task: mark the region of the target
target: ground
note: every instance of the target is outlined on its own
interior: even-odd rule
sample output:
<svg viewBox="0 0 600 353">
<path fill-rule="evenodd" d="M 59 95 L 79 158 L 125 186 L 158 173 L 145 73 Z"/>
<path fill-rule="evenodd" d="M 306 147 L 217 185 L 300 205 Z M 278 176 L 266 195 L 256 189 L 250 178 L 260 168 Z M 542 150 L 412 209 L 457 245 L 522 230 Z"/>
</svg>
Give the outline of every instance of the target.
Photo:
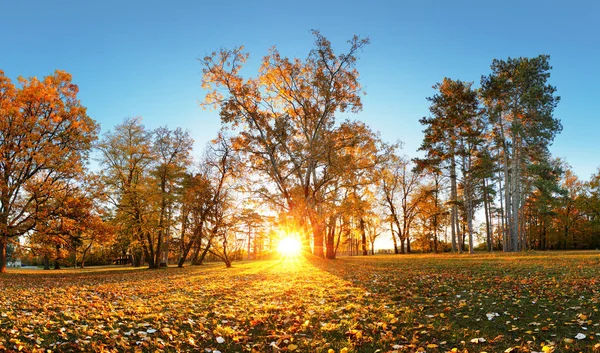
<svg viewBox="0 0 600 353">
<path fill-rule="evenodd" d="M 270 352 L 288 351 L 305 352 L 449 352 L 600 352 L 600 251 L 477 255 L 395 255 L 343 258 L 332 261 L 299 258 L 239 263 L 227 270 L 222 264 L 157 270 L 123 268 L 47 271 L 11 270 L 0 278 L 0 351 L 131 351 Z"/>
</svg>

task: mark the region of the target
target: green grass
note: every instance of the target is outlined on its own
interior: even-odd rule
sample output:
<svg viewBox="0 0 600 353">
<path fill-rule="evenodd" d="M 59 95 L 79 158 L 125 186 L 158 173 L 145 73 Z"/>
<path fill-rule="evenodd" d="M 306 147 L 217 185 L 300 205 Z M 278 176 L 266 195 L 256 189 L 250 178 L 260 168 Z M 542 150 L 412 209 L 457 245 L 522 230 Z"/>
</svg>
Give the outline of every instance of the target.
<svg viewBox="0 0 600 353">
<path fill-rule="evenodd" d="M 312 259 L 235 263 L 231 270 L 219 264 L 181 269 L 151 270 L 126 268 L 74 269 L 54 271 L 16 270 L 0 277 L 0 350 L 45 351 L 165 351 L 275 352 L 279 351 L 316 352 L 340 351 L 357 352 L 404 352 L 425 351 L 512 352 L 591 352 L 600 348 L 600 252 L 548 252 L 513 255 L 420 255 L 356 257 L 327 261 Z M 575 338 L 579 332 L 586 337 L 580 340 Z"/>
</svg>

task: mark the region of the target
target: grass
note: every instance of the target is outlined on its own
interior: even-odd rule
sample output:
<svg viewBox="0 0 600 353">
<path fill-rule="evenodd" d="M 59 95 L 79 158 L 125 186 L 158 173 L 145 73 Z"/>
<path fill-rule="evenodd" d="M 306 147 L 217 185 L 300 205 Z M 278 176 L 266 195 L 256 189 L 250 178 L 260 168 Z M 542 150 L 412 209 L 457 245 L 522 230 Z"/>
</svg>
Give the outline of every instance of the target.
<svg viewBox="0 0 600 353">
<path fill-rule="evenodd" d="M 296 259 L 235 263 L 231 270 L 219 264 L 179 269 L 153 270 L 124 268 L 72 269 L 55 271 L 15 270 L 0 276 L 0 351 L 134 351 L 271 352 L 287 351 L 306 352 L 373 352 L 379 350 L 383 352 L 585 352 L 600 351 L 600 251 L 531 253 L 515 255 L 396 255 L 343 258 L 333 261 Z"/>
</svg>

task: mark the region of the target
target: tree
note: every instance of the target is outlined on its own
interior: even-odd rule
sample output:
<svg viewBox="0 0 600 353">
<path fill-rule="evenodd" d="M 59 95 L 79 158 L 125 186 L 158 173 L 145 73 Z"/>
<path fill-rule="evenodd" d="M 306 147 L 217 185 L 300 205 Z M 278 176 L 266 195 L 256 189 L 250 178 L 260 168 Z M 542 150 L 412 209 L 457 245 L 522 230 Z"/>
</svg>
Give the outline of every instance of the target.
<svg viewBox="0 0 600 353">
<path fill-rule="evenodd" d="M 166 265 L 168 254 L 168 246 L 165 242 L 172 227 L 172 214 L 178 200 L 178 193 L 181 188 L 185 172 L 191 161 L 190 155 L 193 142 L 188 133 L 179 128 L 174 130 L 162 127 L 150 132 L 141 123 L 141 118 L 128 118 L 112 132 L 108 132 L 98 144 L 102 155 L 101 163 L 105 166 L 104 179 L 112 193 L 112 201 L 117 209 L 116 221 L 120 224 L 120 228 L 129 240 L 129 250 L 134 254 L 134 266 L 141 265 L 143 255 L 150 268 L 158 268 L 161 264 Z"/>
<path fill-rule="evenodd" d="M 385 157 L 377 169 L 379 176 L 379 187 L 382 201 L 381 204 L 386 211 L 394 243 L 395 253 L 401 253 L 410 252 L 410 231 L 418 212 L 419 204 L 423 198 L 423 194 L 418 192 L 424 177 L 423 171 L 418 169 L 412 168 L 411 162 L 404 156 L 400 156 L 398 152 L 400 145 L 398 142 L 397 144 L 384 146 L 382 149 Z M 400 250 L 398 247 L 396 236 L 400 242 Z"/>
<path fill-rule="evenodd" d="M 177 266 L 182 268 L 191 250 L 195 245 L 195 251 L 192 257 L 192 263 L 201 263 L 211 247 L 213 238 L 219 231 L 220 226 L 219 222 L 223 220 L 223 209 L 228 197 L 228 189 L 232 179 L 236 174 L 237 163 L 229 140 L 221 135 L 209 144 L 199 173 L 187 177 L 184 184 L 182 214 L 182 230 L 181 243 L 182 249 Z M 186 242 L 186 235 L 188 228 L 190 232 Z"/>
<path fill-rule="evenodd" d="M 9 241 L 32 231 L 44 216 L 37 211 L 43 207 L 50 207 L 53 194 L 68 181 L 78 178 L 82 173 L 92 142 L 97 138 L 98 126 L 86 113 L 86 109 L 77 98 L 78 87 L 71 82 L 71 75 L 63 71 L 57 71 L 41 80 L 34 77 L 29 79 L 19 78 L 20 87 L 16 87 L 0 70 L 0 272 L 6 272 L 6 246 Z"/>
<path fill-rule="evenodd" d="M 429 245 L 431 251 L 438 252 L 439 240 L 439 235 L 441 231 L 446 225 L 447 211 L 443 204 L 441 196 L 443 176 L 439 173 L 432 173 L 429 183 L 419 185 L 417 192 L 419 201 L 416 205 L 417 209 L 415 213 L 416 218 L 420 221 L 421 231 L 421 245 L 423 251 Z"/>
<path fill-rule="evenodd" d="M 541 55 L 534 58 L 509 58 L 505 60 L 494 60 L 491 66 L 492 71 L 490 75 L 482 77 L 482 98 L 495 138 L 494 142 L 500 150 L 503 165 L 502 176 L 504 187 L 505 222 L 507 229 L 504 250 L 515 251 L 523 250 L 524 236 L 520 231 L 523 202 L 526 198 L 524 184 L 529 165 L 540 158 L 548 155 L 547 150 L 555 136 L 562 128 L 560 121 L 552 115 L 560 99 L 555 93 L 556 88 L 548 84 L 550 67 L 548 55 Z"/>
<path fill-rule="evenodd" d="M 171 227 L 171 211 L 177 198 L 177 189 L 180 188 L 184 174 L 187 168 L 191 163 L 191 151 L 193 146 L 193 142 L 188 133 L 179 128 L 171 130 L 165 127 L 160 127 L 154 131 L 154 153 L 157 157 L 156 165 L 152 173 L 155 179 L 153 184 L 158 184 L 159 195 L 158 216 L 158 224 L 155 232 L 148 232 L 148 234 L 156 234 L 149 241 L 148 247 L 150 251 L 149 255 L 154 257 L 151 262 L 151 267 L 166 266 L 168 261 L 168 244 L 162 244 L 166 241 Z"/>
<path fill-rule="evenodd" d="M 233 50 L 222 50 L 203 59 L 204 71 L 203 86 L 208 92 L 205 99 L 205 105 L 220 106 L 222 123 L 240 132 L 235 138 L 234 148 L 245 152 L 255 171 L 267 176 L 274 185 L 272 195 L 282 199 L 288 211 L 296 216 L 300 227 L 308 220 L 312 229 L 314 254 L 324 258 L 323 246 L 325 226 L 325 216 L 321 213 L 322 195 L 330 180 L 326 170 L 328 153 L 331 147 L 344 148 L 343 135 L 337 133 L 336 113 L 348 111 L 357 112 L 362 108 L 360 96 L 361 90 L 355 65 L 357 54 L 369 41 L 355 36 L 349 41 L 350 47 L 347 53 L 336 56 L 329 41 L 315 30 L 315 47 L 309 54 L 306 60 L 283 58 L 274 47 L 263 60 L 257 79 L 244 79 L 239 73 L 248 56 L 241 47 Z"/>
<path fill-rule="evenodd" d="M 126 118 L 123 123 L 115 127 L 114 132 L 108 131 L 99 143 L 98 148 L 101 153 L 101 163 L 105 167 L 102 173 L 103 179 L 111 196 L 110 200 L 116 209 L 115 221 L 128 250 L 132 256 L 134 266 L 140 266 L 144 255 L 149 261 L 153 261 L 148 248 L 148 232 L 154 227 L 147 223 L 152 220 L 152 213 L 150 197 L 155 196 L 149 186 L 149 173 L 151 165 L 156 158 L 152 145 L 152 135 L 141 123 L 141 118 Z"/>
<path fill-rule="evenodd" d="M 55 269 L 60 268 L 60 260 L 67 256 L 67 252 L 72 252 L 74 256 L 74 266 L 78 266 L 78 251 L 81 252 L 81 267 L 84 267 L 86 257 L 94 245 L 101 244 L 105 246 L 110 245 L 113 233 L 109 223 L 104 221 L 105 212 L 103 202 L 104 196 L 100 185 L 94 177 L 88 176 L 82 182 L 75 184 L 68 184 L 59 190 L 55 190 L 51 202 L 47 202 L 38 212 L 45 214 L 27 238 L 31 250 L 48 258 L 45 262 L 45 269 L 49 269 L 48 262 L 50 257 L 54 257 Z"/>
<path fill-rule="evenodd" d="M 432 116 L 428 118 L 423 118 L 419 121 L 426 126 L 424 139 L 420 149 L 427 153 L 427 157 L 419 162 L 421 166 L 439 170 L 448 170 L 450 181 L 450 190 L 452 246 L 454 252 L 457 248 L 456 235 L 460 233 L 458 229 L 458 207 L 461 202 L 465 208 L 468 227 L 470 252 L 473 252 L 473 221 L 475 206 L 475 182 L 473 173 L 476 155 L 479 151 L 485 126 L 479 113 L 479 103 L 476 92 L 471 89 L 472 83 L 466 83 L 459 80 L 445 79 L 441 82 L 432 87 L 440 92 L 427 99 L 431 102 L 430 111 Z M 457 192 L 459 177 L 457 170 L 458 167 L 461 173 L 464 199 L 459 201 Z M 462 245 L 457 249 L 462 253 Z"/>
</svg>

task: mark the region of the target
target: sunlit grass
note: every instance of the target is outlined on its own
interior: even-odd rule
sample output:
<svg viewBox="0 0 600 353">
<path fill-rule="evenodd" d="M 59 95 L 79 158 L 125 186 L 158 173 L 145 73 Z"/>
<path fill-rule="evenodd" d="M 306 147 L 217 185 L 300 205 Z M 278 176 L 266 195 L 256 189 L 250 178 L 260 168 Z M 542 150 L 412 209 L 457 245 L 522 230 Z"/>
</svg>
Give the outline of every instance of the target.
<svg viewBox="0 0 600 353">
<path fill-rule="evenodd" d="M 163 270 L 102 269 L 19 272 L 0 277 L 0 350 L 101 351 L 180 351 L 263 352 L 270 351 L 327 352 L 332 349 L 337 353 L 345 348 L 349 352 L 414 352 L 420 349 L 429 352 L 465 351 L 474 352 L 502 352 L 519 346 L 512 352 L 550 351 L 561 352 L 592 352 L 600 341 L 600 252 L 510 254 L 471 255 L 425 255 L 346 257 L 331 261 L 299 256 L 269 261 L 235 263 L 231 270 L 217 263 L 206 266 Z M 581 332 L 585 337 L 580 340 L 576 338 Z"/>
</svg>

